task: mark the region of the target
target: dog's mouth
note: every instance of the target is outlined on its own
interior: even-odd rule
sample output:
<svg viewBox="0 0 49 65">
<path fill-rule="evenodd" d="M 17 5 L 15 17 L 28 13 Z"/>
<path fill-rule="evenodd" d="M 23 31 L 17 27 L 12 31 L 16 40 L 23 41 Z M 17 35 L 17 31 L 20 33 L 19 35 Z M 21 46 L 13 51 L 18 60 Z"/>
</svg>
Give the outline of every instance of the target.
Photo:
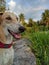
<svg viewBox="0 0 49 65">
<path fill-rule="evenodd" d="M 8 31 L 14 38 L 19 39 L 21 38 L 21 34 L 19 33 L 15 33 L 12 31 L 8 29 Z"/>
</svg>

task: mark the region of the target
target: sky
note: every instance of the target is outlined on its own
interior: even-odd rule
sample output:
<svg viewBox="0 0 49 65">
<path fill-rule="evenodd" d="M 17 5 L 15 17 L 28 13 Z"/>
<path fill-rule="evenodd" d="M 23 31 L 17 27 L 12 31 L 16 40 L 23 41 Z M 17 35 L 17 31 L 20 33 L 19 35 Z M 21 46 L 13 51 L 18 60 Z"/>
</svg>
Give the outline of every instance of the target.
<svg viewBox="0 0 49 65">
<path fill-rule="evenodd" d="M 41 19 L 41 16 L 45 9 L 49 9 L 49 0 L 6 0 L 6 1 L 7 10 L 9 6 L 10 11 L 14 12 L 17 16 L 21 13 L 23 13 L 25 17 L 26 21 L 27 20 L 30 18 L 31 18 L 36 21 Z"/>
</svg>

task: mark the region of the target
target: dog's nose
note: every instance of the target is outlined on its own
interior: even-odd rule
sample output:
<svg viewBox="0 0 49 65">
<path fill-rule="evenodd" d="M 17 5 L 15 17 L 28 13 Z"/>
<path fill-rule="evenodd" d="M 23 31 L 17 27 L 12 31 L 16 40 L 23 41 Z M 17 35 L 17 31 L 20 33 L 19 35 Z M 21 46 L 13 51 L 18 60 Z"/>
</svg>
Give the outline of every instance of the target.
<svg viewBox="0 0 49 65">
<path fill-rule="evenodd" d="M 27 29 L 25 27 L 21 26 L 20 25 L 19 30 L 21 33 L 25 31 Z"/>
</svg>

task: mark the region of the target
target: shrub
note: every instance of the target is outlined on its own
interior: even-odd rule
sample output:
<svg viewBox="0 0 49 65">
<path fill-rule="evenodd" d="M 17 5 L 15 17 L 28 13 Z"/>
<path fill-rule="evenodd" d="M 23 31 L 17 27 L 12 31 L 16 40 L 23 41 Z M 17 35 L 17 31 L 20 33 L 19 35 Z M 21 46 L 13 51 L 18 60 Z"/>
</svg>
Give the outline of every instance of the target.
<svg viewBox="0 0 49 65">
<path fill-rule="evenodd" d="M 26 37 L 29 38 L 29 40 L 31 40 L 32 41 L 32 48 L 31 48 L 32 50 L 34 52 L 37 60 L 37 65 L 49 65 L 49 31 L 46 32 L 46 31 L 43 31 L 43 32 L 35 32 L 35 33 L 33 33 L 31 32 L 30 34 L 29 32 L 26 32 L 24 34 L 26 34 L 24 35 Z M 25 35 L 26 35 L 26 36 Z"/>
</svg>

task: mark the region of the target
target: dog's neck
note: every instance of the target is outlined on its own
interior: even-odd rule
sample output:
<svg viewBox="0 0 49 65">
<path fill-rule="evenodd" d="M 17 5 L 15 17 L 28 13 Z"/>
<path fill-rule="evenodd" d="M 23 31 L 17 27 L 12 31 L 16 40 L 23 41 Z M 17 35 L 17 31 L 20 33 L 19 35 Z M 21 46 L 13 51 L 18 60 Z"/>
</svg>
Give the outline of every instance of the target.
<svg viewBox="0 0 49 65">
<path fill-rule="evenodd" d="M 10 44 L 12 42 L 12 38 L 10 34 L 9 35 L 5 35 L 4 31 L 1 25 L 0 27 L 0 42 L 7 44 Z"/>
</svg>

